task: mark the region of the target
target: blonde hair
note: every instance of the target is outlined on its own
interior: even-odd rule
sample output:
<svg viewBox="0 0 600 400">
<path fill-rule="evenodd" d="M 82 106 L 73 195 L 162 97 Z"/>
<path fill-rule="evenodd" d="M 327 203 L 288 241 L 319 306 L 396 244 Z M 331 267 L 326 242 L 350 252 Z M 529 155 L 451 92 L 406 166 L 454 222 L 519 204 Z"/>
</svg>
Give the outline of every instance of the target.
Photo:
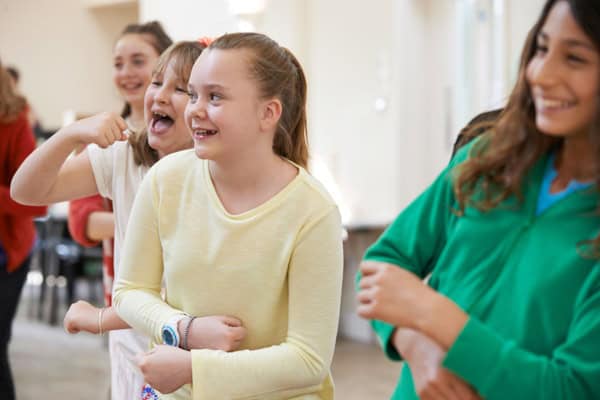
<svg viewBox="0 0 600 400">
<path fill-rule="evenodd" d="M 153 72 L 153 77 L 163 72 L 171 61 L 173 61 L 173 69 L 175 73 L 186 86 L 194 63 L 206 46 L 197 41 L 182 41 L 172 45 L 161 55 Z M 129 143 L 132 148 L 134 156 L 134 160 L 137 165 L 152 166 L 159 159 L 157 151 L 151 148 L 148 142 L 148 136 L 147 127 L 141 131 L 135 133 L 129 137 Z"/>
<path fill-rule="evenodd" d="M 210 44 L 209 49 L 247 49 L 252 53 L 249 68 L 252 78 L 256 80 L 260 93 L 263 98 L 277 97 L 282 103 L 282 112 L 273 142 L 273 151 L 280 156 L 286 158 L 307 169 L 309 154 L 306 113 L 307 84 L 304 72 L 297 58 L 287 49 L 265 35 L 257 33 L 233 33 L 224 35 L 216 39 Z"/>
</svg>

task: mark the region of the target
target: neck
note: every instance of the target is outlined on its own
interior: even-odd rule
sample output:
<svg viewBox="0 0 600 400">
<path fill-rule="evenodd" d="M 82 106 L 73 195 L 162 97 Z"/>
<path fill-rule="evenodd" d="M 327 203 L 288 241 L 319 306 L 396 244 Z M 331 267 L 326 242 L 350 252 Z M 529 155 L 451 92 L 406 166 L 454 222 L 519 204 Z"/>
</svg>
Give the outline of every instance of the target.
<svg viewBox="0 0 600 400">
<path fill-rule="evenodd" d="M 562 147 L 557 156 L 556 162 L 557 176 L 557 180 L 563 181 L 567 184 L 572 180 L 577 180 L 583 182 L 589 182 L 595 180 L 595 161 L 594 146 L 592 146 L 587 138 L 577 137 L 565 139 Z"/>
<path fill-rule="evenodd" d="M 237 154 L 235 159 L 227 160 L 209 161 L 209 167 L 211 172 L 211 176 L 216 186 L 225 187 L 242 191 L 259 186 L 264 182 L 270 182 L 284 164 L 290 165 L 271 151 L 264 153 L 252 151 L 248 151 L 241 155 Z"/>
<path fill-rule="evenodd" d="M 143 105 L 138 105 L 130 104 L 131 112 L 128 118 L 133 127 L 136 131 L 140 130 L 145 126 L 144 119 L 144 112 Z"/>
</svg>

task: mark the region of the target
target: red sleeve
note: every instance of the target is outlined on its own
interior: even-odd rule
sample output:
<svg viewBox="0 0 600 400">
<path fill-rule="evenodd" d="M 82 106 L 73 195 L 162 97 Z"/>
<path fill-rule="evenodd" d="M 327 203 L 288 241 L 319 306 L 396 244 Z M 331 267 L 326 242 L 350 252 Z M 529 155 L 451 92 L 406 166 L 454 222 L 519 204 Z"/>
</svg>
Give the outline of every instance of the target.
<svg viewBox="0 0 600 400">
<path fill-rule="evenodd" d="M 70 234 L 75 241 L 85 247 L 90 247 L 98 245 L 101 241 L 92 241 L 87 236 L 87 225 L 89 216 L 92 212 L 103 211 L 107 211 L 103 198 L 99 195 L 90 196 L 69 202 L 68 227 Z"/>
<path fill-rule="evenodd" d="M 24 110 L 10 128 L 2 132 L 8 136 L 8 160 L 7 164 L 8 170 L 8 177 L 12 178 L 21 164 L 25 159 L 35 148 L 35 141 L 32 130 L 27 119 L 27 112 Z M 10 196 L 10 189 L 8 185 L 1 184 L 0 187 L 0 214 L 4 214 L 26 216 L 44 216 L 47 212 L 47 207 L 33 206 L 25 206 L 14 201 Z"/>
</svg>

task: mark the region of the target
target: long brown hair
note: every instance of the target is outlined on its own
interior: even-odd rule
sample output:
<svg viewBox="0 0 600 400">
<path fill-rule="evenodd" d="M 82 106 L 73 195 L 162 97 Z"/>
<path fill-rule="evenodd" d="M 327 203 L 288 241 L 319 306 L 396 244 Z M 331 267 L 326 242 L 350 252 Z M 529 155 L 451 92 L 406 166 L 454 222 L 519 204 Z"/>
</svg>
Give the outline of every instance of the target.
<svg viewBox="0 0 600 400">
<path fill-rule="evenodd" d="M 164 72 L 168 64 L 173 60 L 172 68 L 176 74 L 181 80 L 183 87 L 187 87 L 187 83 L 194 63 L 206 46 L 198 41 L 182 41 L 171 45 L 160 57 L 153 71 L 153 77 Z M 149 146 L 147 127 L 140 132 L 135 133 L 129 137 L 129 143 L 132 147 L 134 155 L 134 159 L 137 165 L 151 166 L 158 161 L 158 153 Z"/>
<path fill-rule="evenodd" d="M 458 214 L 461 214 L 466 206 L 473 206 L 483 211 L 487 211 L 497 206 L 503 201 L 513 195 L 522 201 L 522 192 L 524 177 L 531 167 L 549 151 L 562 145 L 563 139 L 546 135 L 538 130 L 535 123 L 535 110 L 530 88 L 526 78 L 526 67 L 537 51 L 537 38 L 553 6 L 559 1 L 566 1 L 575 20 L 600 53 L 600 3 L 596 0 L 548 0 L 543 8 L 540 16 L 528 35 L 521 56 L 518 78 L 507 105 L 497 121 L 482 139 L 474 144 L 469 159 L 459 166 L 454 185 L 454 191 L 459 204 Z M 591 145 L 595 146 L 596 162 L 596 186 L 600 189 L 600 108 L 589 132 Z M 592 241 L 596 254 L 600 256 L 600 235 Z M 474 198 L 476 193 L 483 194 Z"/>
<path fill-rule="evenodd" d="M 257 33 L 233 33 L 221 36 L 211 43 L 208 49 L 245 49 L 250 50 L 252 54 L 249 67 L 250 75 L 257 81 L 260 93 L 263 98 L 277 97 L 282 103 L 282 112 L 273 141 L 273 150 L 277 155 L 286 158 L 307 169 L 309 154 L 306 115 L 307 84 L 304 72 L 297 58 L 287 49 L 265 35 Z"/>
<path fill-rule="evenodd" d="M 16 92 L 13 86 L 11 78 L 8 71 L 3 67 L 0 60 L 0 122 L 10 122 L 17 118 L 18 115 L 26 108 L 27 104 L 25 98 Z"/>
<path fill-rule="evenodd" d="M 161 55 L 173 42 L 162 26 L 159 21 L 152 21 L 142 24 L 128 24 L 123 30 L 119 38 L 129 34 L 139 34 L 146 42 L 152 46 L 158 55 Z M 125 102 L 123 109 L 121 112 L 121 117 L 126 118 L 131 114 L 131 107 L 129 103 Z"/>
</svg>

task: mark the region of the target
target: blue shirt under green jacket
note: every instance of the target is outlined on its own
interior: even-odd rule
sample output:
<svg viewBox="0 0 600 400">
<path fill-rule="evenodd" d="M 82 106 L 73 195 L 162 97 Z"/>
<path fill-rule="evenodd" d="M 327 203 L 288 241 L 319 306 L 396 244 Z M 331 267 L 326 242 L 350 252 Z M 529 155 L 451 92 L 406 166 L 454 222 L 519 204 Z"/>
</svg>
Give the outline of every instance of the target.
<svg viewBox="0 0 600 400">
<path fill-rule="evenodd" d="M 470 315 L 469 321 L 447 354 L 442 365 L 468 382 L 487 400 L 559 400 L 600 399 L 600 267 L 598 261 L 581 255 L 588 249 L 582 241 L 595 238 L 600 230 L 600 218 L 596 212 L 600 198 L 595 188 L 573 192 L 540 213 L 536 214 L 538 197 L 547 157 L 538 161 L 525 178 L 522 203 L 513 197 L 486 213 L 467 207 L 464 216 L 459 217 L 451 210 L 459 208 L 452 189 L 452 170 L 468 155 L 468 146 L 460 152 L 448 167 L 425 192 L 403 211 L 365 255 L 365 259 L 393 263 L 424 277 L 431 273 L 430 286 L 452 300 Z M 393 359 L 401 359 L 390 342 L 394 327 L 380 321 L 371 321 L 387 355 Z M 409 367 L 405 365 L 393 398 L 405 400 L 417 399 Z"/>
</svg>

